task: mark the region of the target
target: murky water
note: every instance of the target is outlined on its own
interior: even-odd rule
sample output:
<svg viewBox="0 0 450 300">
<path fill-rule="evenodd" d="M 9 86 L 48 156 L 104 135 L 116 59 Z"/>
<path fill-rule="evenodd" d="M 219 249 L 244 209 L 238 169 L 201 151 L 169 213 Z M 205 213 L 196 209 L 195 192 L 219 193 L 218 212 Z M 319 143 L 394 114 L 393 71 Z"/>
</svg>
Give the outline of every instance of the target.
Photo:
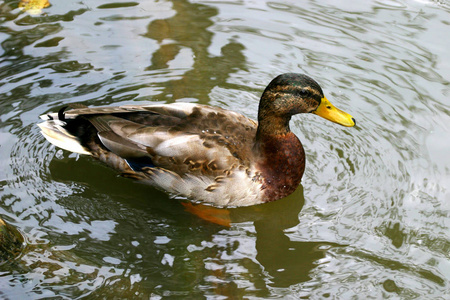
<svg viewBox="0 0 450 300">
<path fill-rule="evenodd" d="M 450 8 L 448 1 L 286 1 L 282 2 L 244 1 L 155 1 L 115 2 L 104 0 L 54 1 L 39 14 L 20 11 L 17 1 L 0 1 L 0 216 L 18 228 L 26 237 L 28 243 L 21 256 L 0 266 L 0 298 L 18 299 L 59 297 L 64 298 L 191 298 L 237 299 L 242 298 L 381 299 L 447 299 L 450 292 L 450 155 L 450 67 L 449 52 Z M 287 198 L 271 204 L 225 211 L 231 227 L 214 224 L 191 214 L 180 200 L 170 199 L 166 194 L 117 176 L 115 172 L 88 157 L 72 155 L 48 144 L 37 130 L 38 115 L 61 108 L 65 103 L 78 102 L 93 106 L 190 101 L 230 108 L 255 119 L 260 94 L 270 79 L 283 72 L 305 72 L 317 80 L 333 103 L 354 115 L 358 122 L 356 128 L 344 128 L 311 115 L 294 117 L 290 127 L 302 140 L 307 153 L 307 170 L 298 191 Z"/>
</svg>

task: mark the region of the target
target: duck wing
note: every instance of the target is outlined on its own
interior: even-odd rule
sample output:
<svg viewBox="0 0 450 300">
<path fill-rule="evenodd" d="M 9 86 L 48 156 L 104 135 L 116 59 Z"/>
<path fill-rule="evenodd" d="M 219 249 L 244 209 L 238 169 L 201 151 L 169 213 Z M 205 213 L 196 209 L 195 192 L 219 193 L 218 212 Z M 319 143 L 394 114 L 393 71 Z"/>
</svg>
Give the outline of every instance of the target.
<svg viewBox="0 0 450 300">
<path fill-rule="evenodd" d="M 101 149 L 105 148 L 126 161 L 130 168 L 134 171 L 141 171 L 147 167 L 155 167 L 167 169 L 180 175 L 187 173 L 216 176 L 231 169 L 241 166 L 248 167 L 252 153 L 252 147 L 256 130 L 256 122 L 237 113 L 219 108 L 189 103 L 168 104 L 140 106 L 133 105 L 114 107 L 101 107 L 93 108 L 81 107 L 58 113 L 47 115 L 43 118 L 50 120 L 59 120 L 66 123 L 64 130 L 77 138 L 82 146 L 90 153 L 98 158 L 102 156 Z M 96 143 L 101 145 L 92 145 Z"/>
</svg>

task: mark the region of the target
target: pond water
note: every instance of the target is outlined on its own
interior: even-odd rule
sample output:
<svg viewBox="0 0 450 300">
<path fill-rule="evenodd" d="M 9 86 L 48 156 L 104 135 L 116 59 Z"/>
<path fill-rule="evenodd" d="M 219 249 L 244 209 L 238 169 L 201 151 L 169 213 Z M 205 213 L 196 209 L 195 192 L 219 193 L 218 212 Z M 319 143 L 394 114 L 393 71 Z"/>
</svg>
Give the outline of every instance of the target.
<svg viewBox="0 0 450 300">
<path fill-rule="evenodd" d="M 41 11 L 19 10 L 19 1 L 0 1 L 0 216 L 22 232 L 28 242 L 20 257 L 0 265 L 0 299 L 69 298 L 115 298 L 156 299 L 167 298 L 256 299 L 273 298 L 294 299 L 448 299 L 450 274 L 450 62 L 449 57 L 450 7 L 448 1 L 254 1 L 144 1 L 124 2 L 107 0 L 53 1 Z M 294 117 L 290 127 L 304 143 L 308 161 L 301 185 L 294 194 L 275 203 L 221 211 L 231 225 L 223 226 L 198 217 L 179 199 L 121 177 L 98 162 L 60 150 L 46 142 L 37 129 L 38 115 L 64 107 L 67 103 L 80 102 L 89 106 L 159 103 L 179 101 L 196 102 L 228 108 L 255 119 L 261 93 L 272 77 L 285 72 L 307 73 L 318 81 L 330 101 L 356 118 L 357 127 L 345 128 L 308 114 Z"/>
</svg>

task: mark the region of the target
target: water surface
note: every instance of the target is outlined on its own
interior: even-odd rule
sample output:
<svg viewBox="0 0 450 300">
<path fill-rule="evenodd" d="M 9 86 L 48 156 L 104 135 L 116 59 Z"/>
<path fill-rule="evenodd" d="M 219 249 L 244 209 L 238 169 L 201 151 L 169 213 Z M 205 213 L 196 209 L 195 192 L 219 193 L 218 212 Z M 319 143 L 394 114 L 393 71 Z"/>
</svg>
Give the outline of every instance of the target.
<svg viewBox="0 0 450 300">
<path fill-rule="evenodd" d="M 446 1 L 372 1 L 340 3 L 333 1 L 153 1 L 113 2 L 104 0 L 74 1 L 53 1 L 50 6 L 32 14 L 18 9 L 18 1 L 0 1 L 0 216 L 18 228 L 25 236 L 28 244 L 19 258 L 0 265 L 0 297 L 10 299 L 71 298 L 194 298 L 373 299 L 445 299 L 450 293 L 450 189 L 450 128 L 450 63 L 448 58 L 450 7 Z M 37 129 L 38 116 L 77 101 L 90 106 L 159 103 L 183 101 L 217 105 L 256 118 L 259 96 L 272 77 L 285 72 L 307 73 L 320 83 L 328 99 L 357 118 L 357 127 L 345 128 L 310 115 L 293 117 L 290 128 L 301 138 L 307 153 L 307 167 L 301 186 L 294 194 L 275 203 L 226 211 L 231 223 L 229 227 L 208 222 L 189 212 L 182 199 L 171 199 L 166 194 L 117 176 L 115 172 L 88 157 L 71 154 L 48 145 Z"/>
</svg>

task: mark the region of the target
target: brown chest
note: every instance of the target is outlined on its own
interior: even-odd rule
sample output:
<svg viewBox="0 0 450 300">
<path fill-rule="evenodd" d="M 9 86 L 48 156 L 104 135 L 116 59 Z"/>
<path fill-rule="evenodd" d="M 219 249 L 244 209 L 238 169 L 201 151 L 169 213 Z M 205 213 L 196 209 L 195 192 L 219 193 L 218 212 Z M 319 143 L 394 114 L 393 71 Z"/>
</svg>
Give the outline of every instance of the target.
<svg viewBox="0 0 450 300">
<path fill-rule="evenodd" d="M 260 147 L 262 158 L 261 162 L 258 166 L 263 178 L 263 185 L 265 202 L 270 202 L 285 197 L 295 191 L 299 184 L 305 168 L 305 154 L 301 143 L 297 137 L 291 132 L 284 135 L 271 137 L 261 142 Z"/>
</svg>

